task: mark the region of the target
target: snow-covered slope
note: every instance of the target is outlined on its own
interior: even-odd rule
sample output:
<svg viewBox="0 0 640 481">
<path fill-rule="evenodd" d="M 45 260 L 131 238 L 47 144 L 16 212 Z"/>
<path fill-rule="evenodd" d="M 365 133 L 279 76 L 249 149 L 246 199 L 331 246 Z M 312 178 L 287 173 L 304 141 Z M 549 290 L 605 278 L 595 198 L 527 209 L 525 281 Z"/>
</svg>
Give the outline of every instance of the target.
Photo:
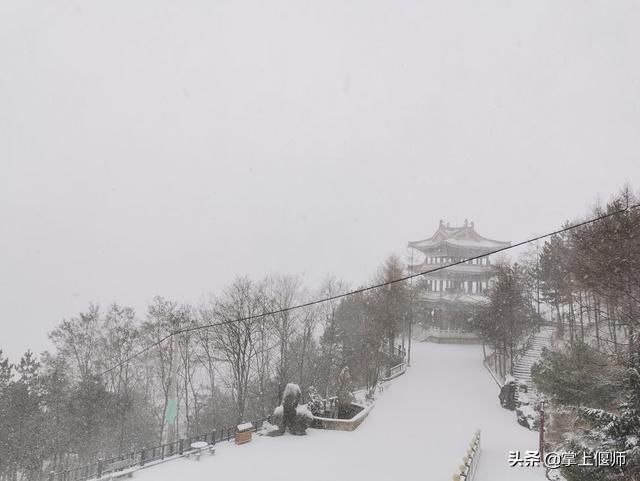
<svg viewBox="0 0 640 481">
<path fill-rule="evenodd" d="M 482 365 L 480 346 L 442 345 L 425 343 L 413 345 L 412 366 L 405 375 L 390 383 L 366 421 L 353 433 L 310 429 L 305 437 L 286 436 L 275 438 L 257 437 L 249 444 L 238 446 L 231 443 L 220 443 L 214 456 L 203 456 L 200 461 L 180 459 L 137 472 L 134 478 L 144 481 L 206 480 L 219 479 L 274 481 L 371 481 L 412 480 L 431 481 L 450 480 L 464 453 L 475 429 L 482 428 L 482 452 L 476 481 L 544 481 L 544 474 L 540 469 L 507 467 L 509 450 L 535 450 L 537 445 L 537 435 L 513 423 L 512 413 L 501 408 L 497 398 L 497 387 Z"/>
</svg>

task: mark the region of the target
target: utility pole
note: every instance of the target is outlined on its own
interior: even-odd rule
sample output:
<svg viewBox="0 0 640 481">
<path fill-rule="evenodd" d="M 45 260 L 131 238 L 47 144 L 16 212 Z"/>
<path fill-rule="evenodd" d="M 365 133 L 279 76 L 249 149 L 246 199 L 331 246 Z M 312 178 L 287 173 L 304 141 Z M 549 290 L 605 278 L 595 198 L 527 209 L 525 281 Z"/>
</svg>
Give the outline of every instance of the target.
<svg viewBox="0 0 640 481">
<path fill-rule="evenodd" d="M 540 412 L 539 435 L 539 449 L 541 460 L 544 461 L 544 439 L 545 409 L 544 411 L 545 400 L 542 400 L 540 406 Z"/>
<path fill-rule="evenodd" d="M 173 327 L 170 339 L 170 357 L 171 361 L 170 370 L 170 374 L 168 389 L 168 398 L 164 421 L 167 427 L 165 431 L 165 438 L 163 444 L 173 443 L 177 441 L 177 419 L 178 397 L 177 375 L 178 369 L 178 353 L 176 337 L 177 337 L 178 320 L 177 317 L 173 319 L 172 326 Z"/>
<path fill-rule="evenodd" d="M 540 317 L 540 256 L 539 247 L 536 242 L 536 282 L 537 306 L 537 310 L 538 320 Z"/>
<path fill-rule="evenodd" d="M 412 329 L 413 318 L 414 316 L 413 301 L 414 294 L 413 283 L 413 278 L 410 278 L 409 283 L 409 313 L 408 340 L 407 365 L 410 368 L 411 358 Z M 414 260 L 413 256 L 414 254 L 413 249 L 410 248 L 410 262 L 412 267 Z M 411 270 L 409 268 L 409 274 L 411 274 Z"/>
</svg>

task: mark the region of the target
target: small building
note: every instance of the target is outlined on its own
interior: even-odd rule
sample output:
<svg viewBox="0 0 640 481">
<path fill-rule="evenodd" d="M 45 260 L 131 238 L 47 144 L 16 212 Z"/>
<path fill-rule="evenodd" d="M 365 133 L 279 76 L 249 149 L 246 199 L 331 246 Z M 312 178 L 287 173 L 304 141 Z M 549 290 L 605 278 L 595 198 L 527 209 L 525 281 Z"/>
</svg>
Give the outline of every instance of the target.
<svg viewBox="0 0 640 481">
<path fill-rule="evenodd" d="M 441 220 L 435 233 L 430 238 L 407 243 L 414 259 L 409 268 L 412 273 L 424 272 L 469 258 L 476 259 L 422 276 L 418 282 L 419 291 L 416 307 L 425 327 L 429 327 L 467 331 L 468 323 L 474 308 L 480 303 L 486 302 L 485 292 L 493 274 L 493 267 L 487 254 L 498 249 L 510 246 L 510 242 L 486 238 L 477 233 L 472 222 L 465 221 L 463 226 L 452 227 Z"/>
</svg>

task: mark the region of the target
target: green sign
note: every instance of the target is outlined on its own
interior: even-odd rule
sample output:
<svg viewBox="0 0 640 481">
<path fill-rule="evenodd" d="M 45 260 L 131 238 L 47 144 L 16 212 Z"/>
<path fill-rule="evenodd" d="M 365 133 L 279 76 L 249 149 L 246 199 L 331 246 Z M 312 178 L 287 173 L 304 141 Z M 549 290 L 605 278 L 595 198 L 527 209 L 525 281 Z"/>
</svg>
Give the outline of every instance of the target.
<svg viewBox="0 0 640 481">
<path fill-rule="evenodd" d="M 174 423 L 177 415 L 177 401 L 174 399 L 169 399 L 167 405 L 165 413 L 165 419 L 164 417 L 165 424 L 170 424 Z"/>
</svg>

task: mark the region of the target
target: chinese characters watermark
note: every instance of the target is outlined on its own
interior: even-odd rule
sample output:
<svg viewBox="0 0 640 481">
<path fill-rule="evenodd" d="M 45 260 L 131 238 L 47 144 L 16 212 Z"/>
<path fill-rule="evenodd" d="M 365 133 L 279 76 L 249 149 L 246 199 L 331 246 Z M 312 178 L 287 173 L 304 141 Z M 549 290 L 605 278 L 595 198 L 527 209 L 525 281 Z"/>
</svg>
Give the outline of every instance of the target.
<svg viewBox="0 0 640 481">
<path fill-rule="evenodd" d="M 626 452 L 620 451 L 596 451 L 593 453 L 581 452 L 583 453 L 569 452 L 551 452 L 545 453 L 543 457 L 539 451 L 518 451 L 510 451 L 508 461 L 510 467 L 536 467 L 542 465 L 550 469 L 557 469 L 570 466 L 589 467 L 615 466 L 620 467 L 626 465 Z"/>
</svg>

